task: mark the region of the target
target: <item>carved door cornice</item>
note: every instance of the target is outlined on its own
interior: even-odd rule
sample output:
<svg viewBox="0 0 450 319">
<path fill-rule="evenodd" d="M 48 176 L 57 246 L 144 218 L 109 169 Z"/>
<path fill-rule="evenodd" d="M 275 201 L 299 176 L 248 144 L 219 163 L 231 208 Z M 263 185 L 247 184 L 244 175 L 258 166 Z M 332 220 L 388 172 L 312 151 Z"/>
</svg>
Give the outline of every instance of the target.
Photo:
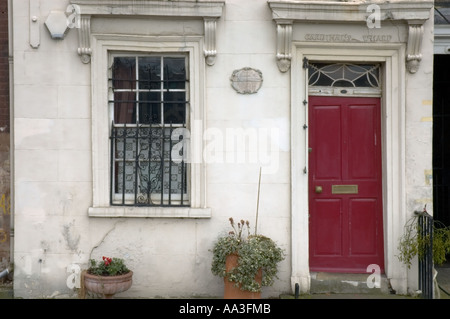
<svg viewBox="0 0 450 319">
<path fill-rule="evenodd" d="M 379 7 L 380 17 L 380 21 L 385 21 L 387 20 L 395 22 L 406 23 L 408 28 L 408 34 L 406 58 L 405 62 L 409 73 L 416 73 L 422 58 L 421 49 L 423 34 L 423 24 L 430 18 L 433 5 L 433 1 L 429 0 L 420 1 L 384 2 L 370 2 L 356 1 L 352 2 L 328 1 L 323 2 L 313 1 L 301 1 L 303 0 L 292 1 L 268 0 L 268 4 L 272 12 L 272 18 L 277 22 L 277 63 L 280 71 L 285 72 L 289 70 L 291 62 L 292 26 L 294 22 L 313 23 L 367 23 L 367 19 L 370 14 L 367 9 L 369 5 L 374 4 Z"/>
</svg>

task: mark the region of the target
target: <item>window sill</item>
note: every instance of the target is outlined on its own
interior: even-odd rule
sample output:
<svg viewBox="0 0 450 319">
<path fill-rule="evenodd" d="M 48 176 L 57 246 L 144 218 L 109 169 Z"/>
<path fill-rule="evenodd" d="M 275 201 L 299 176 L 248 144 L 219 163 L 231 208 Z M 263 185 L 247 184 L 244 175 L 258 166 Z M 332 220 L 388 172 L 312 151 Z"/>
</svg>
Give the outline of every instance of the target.
<svg viewBox="0 0 450 319">
<path fill-rule="evenodd" d="M 155 218 L 211 218 L 211 208 L 170 207 L 133 207 L 113 206 L 108 207 L 90 207 L 88 211 L 89 217 L 142 217 L 146 218 L 150 217 Z"/>
</svg>

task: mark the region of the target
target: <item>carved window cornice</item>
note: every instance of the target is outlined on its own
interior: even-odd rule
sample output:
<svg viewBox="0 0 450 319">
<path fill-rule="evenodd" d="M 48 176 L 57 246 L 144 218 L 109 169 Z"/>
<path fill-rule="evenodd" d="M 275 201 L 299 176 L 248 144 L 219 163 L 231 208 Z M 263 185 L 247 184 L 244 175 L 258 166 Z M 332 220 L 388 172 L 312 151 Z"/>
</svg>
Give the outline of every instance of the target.
<svg viewBox="0 0 450 319">
<path fill-rule="evenodd" d="M 268 4 L 272 12 L 272 18 L 277 22 L 277 61 L 280 71 L 284 72 L 289 71 L 291 60 L 292 24 L 296 22 L 315 23 L 366 23 L 369 15 L 367 8 L 370 3 L 364 2 L 333 2 L 329 1 L 321 2 L 315 1 L 289 0 L 285 1 L 275 0 L 268 0 Z M 373 2 L 380 7 L 380 21 L 391 21 L 405 23 L 408 25 L 408 34 L 406 58 L 406 64 L 407 68 L 410 73 L 415 73 L 422 58 L 421 48 L 423 33 L 423 24 L 430 18 L 433 5 L 433 1 L 429 0 L 419 1 L 410 0 L 399 2 Z"/>
<path fill-rule="evenodd" d="M 70 4 L 78 6 L 80 18 L 80 27 L 78 31 L 79 41 L 78 53 L 83 63 L 89 63 L 92 50 L 90 42 L 91 34 L 91 18 L 97 16 L 124 16 L 147 17 L 178 17 L 199 18 L 204 20 L 205 36 L 205 45 L 204 56 L 208 65 L 213 65 L 217 54 L 215 41 L 216 35 L 216 20 L 221 17 L 225 2 L 213 0 L 205 1 L 154 1 L 144 0 L 140 1 L 130 0 L 72 0 Z"/>
</svg>

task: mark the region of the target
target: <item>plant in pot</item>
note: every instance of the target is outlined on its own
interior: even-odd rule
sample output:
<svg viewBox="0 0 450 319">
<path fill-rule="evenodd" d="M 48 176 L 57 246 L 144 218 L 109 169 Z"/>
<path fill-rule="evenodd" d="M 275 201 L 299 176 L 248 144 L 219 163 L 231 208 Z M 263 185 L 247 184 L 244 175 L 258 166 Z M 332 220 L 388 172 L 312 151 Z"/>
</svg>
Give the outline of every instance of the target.
<svg viewBox="0 0 450 319">
<path fill-rule="evenodd" d="M 273 284 L 275 278 L 277 278 L 277 269 L 278 263 L 284 259 L 284 252 L 273 240 L 267 237 L 256 233 L 256 226 L 254 234 L 250 234 L 250 226 L 248 221 L 241 220 L 236 225 L 232 217 L 229 220 L 233 230 L 226 235 L 219 238 L 215 244 L 213 250 L 213 259 L 211 269 L 213 274 L 224 278 L 224 299 L 259 299 L 261 296 L 261 290 L 262 286 L 269 286 Z"/>
<path fill-rule="evenodd" d="M 91 258 L 89 262 L 89 267 L 84 274 L 84 286 L 86 290 L 94 293 L 101 294 L 106 299 L 111 299 L 116 294 L 128 290 L 131 286 L 133 273 L 125 264 L 123 259 L 114 257 L 112 258 L 103 256 L 101 261 L 97 261 Z"/>
</svg>

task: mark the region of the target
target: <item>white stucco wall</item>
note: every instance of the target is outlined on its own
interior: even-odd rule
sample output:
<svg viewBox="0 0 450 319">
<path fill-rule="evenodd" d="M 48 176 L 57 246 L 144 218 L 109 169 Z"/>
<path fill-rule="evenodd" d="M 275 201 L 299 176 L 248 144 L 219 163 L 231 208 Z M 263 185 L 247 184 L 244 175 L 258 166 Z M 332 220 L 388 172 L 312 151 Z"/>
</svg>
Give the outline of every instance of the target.
<svg viewBox="0 0 450 319">
<path fill-rule="evenodd" d="M 433 94 L 432 90 L 433 74 L 433 53 L 434 35 L 433 21 L 429 20 L 425 25 L 422 47 L 423 56 L 425 57 L 421 63 L 420 68 L 416 74 L 407 74 L 406 81 L 406 124 L 405 128 L 406 136 L 405 148 L 406 166 L 406 204 L 407 218 L 411 218 L 415 211 L 421 211 L 425 208 L 429 214 L 433 214 L 433 186 L 432 173 L 433 169 L 432 162 L 433 117 L 432 102 Z M 416 288 L 418 284 L 417 270 L 417 265 L 413 265 L 408 271 L 408 292 L 413 292 Z"/>
<path fill-rule="evenodd" d="M 90 106 L 89 69 L 80 67 L 80 61 L 73 49 L 77 42 L 75 32 L 70 32 L 66 40 L 56 42 L 51 39 L 43 23 L 51 9 L 64 9 L 65 2 L 57 1 L 41 1 L 38 17 L 40 36 L 40 44 L 38 49 L 33 49 L 30 45 L 29 25 L 31 21 L 28 1 L 13 1 L 14 51 L 14 121 L 14 190 L 15 199 L 13 203 L 15 224 L 14 262 L 16 279 L 14 283 L 17 296 L 34 297 L 67 294 L 71 292 L 65 286 L 67 265 L 73 262 L 79 262 L 86 259 L 88 253 L 83 247 L 90 247 L 89 221 L 86 217 L 86 211 L 91 200 L 91 181 L 90 156 L 91 142 L 89 137 L 90 127 Z"/>
<path fill-rule="evenodd" d="M 128 218 L 88 217 L 88 210 L 93 204 L 91 93 L 91 64 L 82 63 L 77 53 L 78 37 L 76 29 L 70 29 L 64 40 L 52 40 L 44 23 L 51 10 L 65 10 L 70 1 L 41 0 L 37 15 L 39 27 L 39 47 L 31 48 L 30 7 L 27 0 L 13 2 L 14 50 L 14 215 L 15 220 L 14 283 L 15 296 L 27 298 L 56 297 L 77 297 L 77 290 L 68 288 L 66 281 L 68 276 L 67 267 L 76 263 L 85 269 L 89 258 L 120 256 L 134 272 L 133 286 L 120 296 L 139 298 L 164 297 L 221 296 L 223 292 L 223 279 L 213 276 L 210 270 L 212 255 L 210 251 L 217 236 L 229 230 L 228 218 L 254 220 L 257 204 L 259 169 L 263 165 L 260 194 L 258 231 L 276 240 L 288 255 L 280 265 L 279 278 L 272 287 L 263 288 L 263 298 L 291 292 L 291 135 L 291 72 L 281 73 L 276 64 L 276 26 L 266 0 L 227 0 L 222 17 L 218 20 L 216 38 L 217 57 L 214 66 L 205 66 L 205 86 L 199 93 L 204 100 L 207 132 L 220 132 L 225 139 L 227 129 L 254 129 L 261 133 L 273 132 L 270 151 L 257 154 L 257 162 L 239 163 L 238 157 L 220 156 L 206 166 L 206 206 L 211 208 L 211 218 Z M 426 23 L 422 48 L 423 59 L 417 74 L 406 74 L 406 83 L 393 90 L 405 89 L 406 112 L 405 131 L 405 211 L 408 215 L 425 204 L 431 212 L 431 180 L 426 176 L 431 167 L 431 146 L 432 52 L 432 21 Z M 263 87 L 255 94 L 237 94 L 229 84 L 232 71 L 250 66 L 263 73 Z M 142 30 L 142 20 L 114 25 L 123 32 L 152 32 L 152 28 L 164 28 L 147 19 Z M 195 35 L 202 32 L 202 23 L 192 20 L 174 26 L 174 32 Z M 397 267 L 394 273 L 402 290 L 408 290 L 405 279 L 412 288 L 415 284 L 415 272 L 408 277 L 403 275 L 406 269 Z M 100 19 L 92 21 L 92 33 L 108 32 L 110 25 Z M 267 165 L 267 157 L 273 160 Z"/>
</svg>

